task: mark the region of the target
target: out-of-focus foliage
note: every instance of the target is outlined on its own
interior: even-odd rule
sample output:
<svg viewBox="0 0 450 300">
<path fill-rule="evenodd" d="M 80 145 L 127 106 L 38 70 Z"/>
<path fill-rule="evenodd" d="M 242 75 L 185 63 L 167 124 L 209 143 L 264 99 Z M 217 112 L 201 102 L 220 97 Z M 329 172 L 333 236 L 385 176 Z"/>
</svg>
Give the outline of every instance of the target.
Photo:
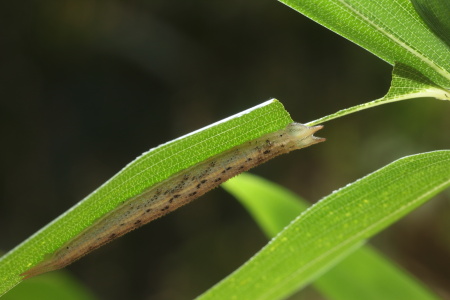
<svg viewBox="0 0 450 300">
<path fill-rule="evenodd" d="M 86 289 L 85 285 L 78 282 L 75 279 L 64 272 L 53 272 L 28 280 L 2 296 L 2 300 L 12 300 L 35 299 L 58 300 L 62 299 L 69 300 L 94 300 L 98 298 L 93 296 L 91 292 Z"/>
</svg>

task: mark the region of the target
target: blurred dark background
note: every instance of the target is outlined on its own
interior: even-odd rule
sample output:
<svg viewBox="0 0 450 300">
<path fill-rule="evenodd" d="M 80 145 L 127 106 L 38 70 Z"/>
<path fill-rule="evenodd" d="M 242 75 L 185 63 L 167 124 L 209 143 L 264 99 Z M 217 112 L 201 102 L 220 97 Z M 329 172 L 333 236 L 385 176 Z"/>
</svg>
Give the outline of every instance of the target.
<svg viewBox="0 0 450 300">
<path fill-rule="evenodd" d="M 1 154 L 0 249 L 6 252 L 83 198 L 137 156 L 152 147 L 275 97 L 281 101 L 297 122 L 308 122 L 341 109 L 382 97 L 389 87 L 391 66 L 364 50 L 274 0 L 228 1 L 118 1 L 63 0 L 59 1 L 3 1 L 0 5 L 0 89 Z M 191 204 L 96 251 L 67 268 L 101 299 L 190 299 L 209 288 L 244 262 L 266 243 L 266 239 L 241 206 L 221 189 L 217 189 Z M 328 142 L 276 159 L 253 171 L 287 187 L 313 202 L 346 184 L 403 156 L 449 147 L 450 104 L 432 99 L 419 99 L 374 108 L 327 123 L 321 134 Z M 447 191 L 373 239 L 373 244 L 444 297 L 450 296 L 450 235 L 450 195 Z"/>
</svg>

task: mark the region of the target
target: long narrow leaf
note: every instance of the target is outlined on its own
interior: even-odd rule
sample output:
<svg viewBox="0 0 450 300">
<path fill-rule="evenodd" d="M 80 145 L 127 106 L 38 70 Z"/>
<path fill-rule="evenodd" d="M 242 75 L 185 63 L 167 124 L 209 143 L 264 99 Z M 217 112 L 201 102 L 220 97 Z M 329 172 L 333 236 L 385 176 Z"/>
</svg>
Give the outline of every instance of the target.
<svg viewBox="0 0 450 300">
<path fill-rule="evenodd" d="M 89 226 L 99 217 L 109 212 L 122 202 L 141 192 L 151 186 L 186 168 L 234 146 L 268 133 L 282 128 L 292 121 L 289 115 L 278 100 L 271 100 L 253 108 L 155 148 L 143 154 L 79 203 L 0 259 L 0 296 L 22 280 L 20 274 L 43 259 L 46 254 L 51 253 Z"/>
<path fill-rule="evenodd" d="M 331 270 L 314 282 L 314 286 L 330 299 L 339 300 L 357 299 L 374 300 L 384 299 L 407 300 L 436 300 L 440 298 L 429 291 L 419 282 L 400 269 L 383 257 L 376 250 L 366 246 L 359 249 L 347 257 Z"/>
<path fill-rule="evenodd" d="M 293 0 L 279 0 L 289 6 L 324 26 L 343 36 L 373 53 L 392 65 L 399 63 L 412 67 L 443 88 L 450 89 L 450 52 L 446 44 L 431 32 L 416 12 L 410 0 Z"/>
<path fill-rule="evenodd" d="M 403 158 L 345 187 L 323 199 L 302 214 L 266 246 L 244 265 L 228 277 L 199 297 L 201 299 L 282 299 L 309 283 L 330 268 L 345 256 L 361 245 L 364 241 L 428 200 L 433 196 L 450 186 L 450 151 L 446 150 L 420 154 Z"/>
<path fill-rule="evenodd" d="M 339 300 L 356 299 L 374 300 L 383 299 L 410 300 L 408 299 L 423 300 L 438 299 L 422 285 L 368 246 L 363 246 L 350 255 L 333 268 L 319 278 L 313 283 L 316 288 L 329 299 Z M 285 188 L 255 175 L 245 173 L 221 185 L 224 189 L 236 197 L 251 214 L 260 227 L 269 237 L 273 237 L 309 206 L 307 202 Z"/>
</svg>

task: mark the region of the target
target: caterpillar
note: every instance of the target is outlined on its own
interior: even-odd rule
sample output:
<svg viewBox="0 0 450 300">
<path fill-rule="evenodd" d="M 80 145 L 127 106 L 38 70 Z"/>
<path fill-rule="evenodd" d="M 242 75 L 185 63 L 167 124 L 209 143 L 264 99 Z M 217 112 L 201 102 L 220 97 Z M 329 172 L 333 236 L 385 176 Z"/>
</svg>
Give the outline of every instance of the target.
<svg viewBox="0 0 450 300">
<path fill-rule="evenodd" d="M 98 219 L 94 223 L 58 249 L 45 257 L 43 261 L 21 274 L 26 279 L 50 271 L 59 269 L 68 265 L 101 246 L 149 222 L 167 214 L 192 201 L 218 186 L 223 182 L 239 174 L 263 163 L 277 156 L 321 142 L 326 140 L 312 135 L 324 126 L 319 125 L 310 127 L 299 123 L 290 123 L 284 129 L 264 135 L 258 138 L 234 147 L 177 173 L 137 195 L 125 201 L 116 208 Z"/>
</svg>

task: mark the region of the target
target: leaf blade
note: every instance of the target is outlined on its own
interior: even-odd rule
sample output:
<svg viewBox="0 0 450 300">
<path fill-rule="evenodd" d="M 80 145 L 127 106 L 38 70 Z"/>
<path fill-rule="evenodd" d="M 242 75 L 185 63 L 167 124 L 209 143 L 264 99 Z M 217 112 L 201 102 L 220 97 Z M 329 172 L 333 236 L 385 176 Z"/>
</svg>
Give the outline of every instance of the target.
<svg viewBox="0 0 450 300">
<path fill-rule="evenodd" d="M 431 30 L 450 47 L 450 2 L 445 0 L 411 0 L 414 7 L 418 13 Z"/>
<path fill-rule="evenodd" d="M 415 68 L 438 85 L 450 90 L 450 53 L 446 45 L 430 31 L 417 14 L 409 0 L 399 0 L 395 1 L 387 0 L 374 1 L 368 0 L 278 0 L 281 2 L 366 49 L 392 65 L 399 63 Z"/>
<path fill-rule="evenodd" d="M 251 299 L 280 299 L 307 284 L 329 268 L 341 258 L 360 245 L 363 241 L 397 220 L 439 192 L 450 186 L 450 151 L 444 150 L 414 155 L 400 159 L 324 198 L 302 214 L 250 260 L 232 274 L 203 294 L 198 299 L 236 298 Z"/>
<path fill-rule="evenodd" d="M 433 294 L 414 278 L 402 270 L 387 259 L 382 257 L 377 251 L 370 247 L 364 246 L 347 257 L 331 270 L 314 282 L 314 285 L 328 298 L 337 300 L 356 299 L 365 299 L 369 300 L 388 299 L 407 300 L 412 299 L 419 300 L 436 300 L 440 298 Z M 352 269 L 352 273 L 347 271 Z"/>
<path fill-rule="evenodd" d="M 73 278 L 64 272 L 55 272 L 31 279 L 2 297 L 2 300 L 42 299 L 51 300 L 58 300 L 62 299 L 67 300 L 94 300 L 98 299 L 95 295 L 84 286 L 82 285 Z"/>
<path fill-rule="evenodd" d="M 313 284 L 315 288 L 329 299 L 341 300 L 350 299 L 409 299 L 426 300 L 439 299 L 408 274 L 396 267 L 380 254 L 368 246 L 363 246 L 347 257 L 333 268 L 317 279 Z M 222 187 L 236 198 L 250 213 L 261 228 L 269 237 L 273 237 L 309 206 L 305 201 L 285 188 L 270 181 L 249 173 L 244 173 L 224 183 Z M 273 224 L 279 224 L 276 228 Z"/>
<path fill-rule="evenodd" d="M 281 129 L 292 121 L 288 113 L 280 102 L 274 99 L 230 117 L 187 135 L 152 149 L 136 159 L 92 193 L 73 207 L 5 255 L 0 258 L 0 296 L 22 280 L 20 274 L 43 259 L 45 255 L 53 252 L 80 232 L 92 224 L 96 219 L 112 210 L 118 205 L 149 187 L 190 166 L 204 160 L 209 157 L 237 145 L 267 133 Z"/>
</svg>

